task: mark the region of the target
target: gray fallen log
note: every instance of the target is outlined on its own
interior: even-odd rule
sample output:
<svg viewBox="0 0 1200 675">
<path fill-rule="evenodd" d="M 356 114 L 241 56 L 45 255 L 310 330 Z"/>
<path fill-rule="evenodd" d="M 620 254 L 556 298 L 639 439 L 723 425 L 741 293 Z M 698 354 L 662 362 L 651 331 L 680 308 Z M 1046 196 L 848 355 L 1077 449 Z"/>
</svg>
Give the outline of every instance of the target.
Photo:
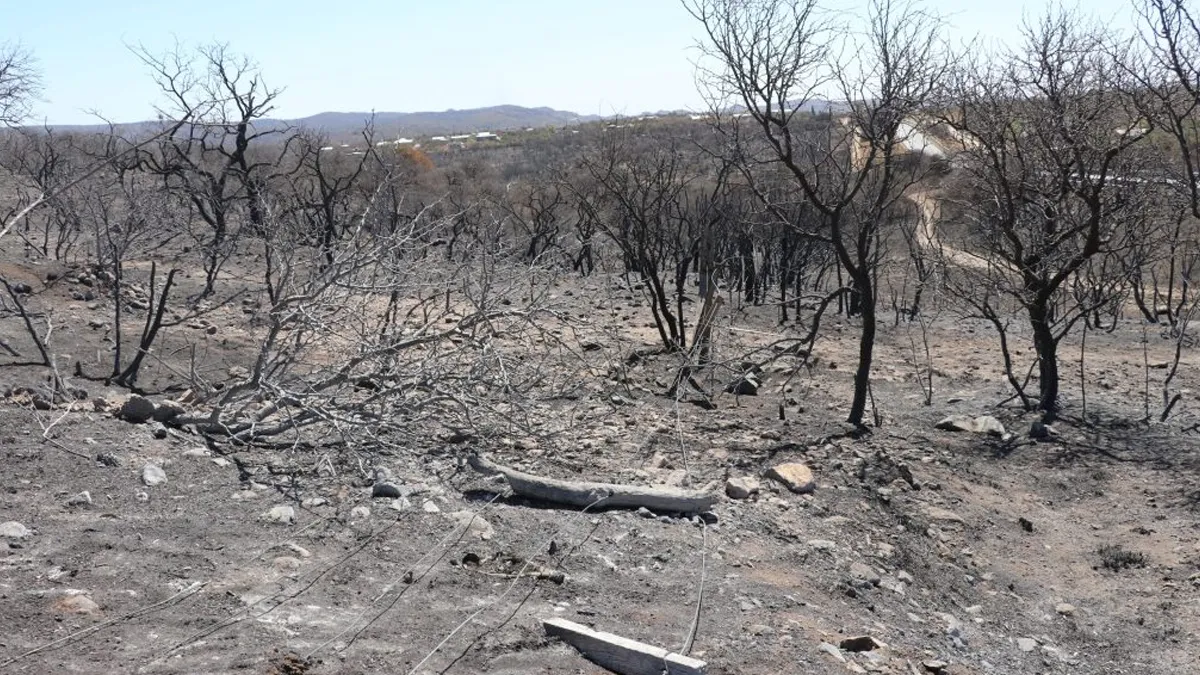
<svg viewBox="0 0 1200 675">
<path fill-rule="evenodd" d="M 586 626 L 560 618 L 542 620 L 546 634 L 558 638 L 575 648 L 589 660 L 620 675 L 660 675 L 665 672 L 669 675 L 706 675 L 706 662 L 678 654 L 650 645 L 609 633 L 596 631 Z"/>
<path fill-rule="evenodd" d="M 580 507 L 588 506 L 634 508 L 643 507 L 655 512 L 698 513 L 709 510 L 719 498 L 715 493 L 680 489 L 671 487 L 654 487 L 567 481 L 532 475 L 497 464 L 477 455 L 472 455 L 467 461 L 474 470 L 487 475 L 503 475 L 515 493 L 527 498 Z"/>
</svg>

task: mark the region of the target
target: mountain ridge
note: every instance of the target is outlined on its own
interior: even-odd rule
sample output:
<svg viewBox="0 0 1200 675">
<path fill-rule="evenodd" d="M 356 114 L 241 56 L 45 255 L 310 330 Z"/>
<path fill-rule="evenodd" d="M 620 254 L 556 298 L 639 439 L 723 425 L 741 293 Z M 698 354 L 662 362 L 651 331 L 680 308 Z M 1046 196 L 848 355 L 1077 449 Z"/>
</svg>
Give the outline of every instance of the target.
<svg viewBox="0 0 1200 675">
<path fill-rule="evenodd" d="M 477 108 L 406 112 L 385 111 L 367 112 L 325 111 L 299 118 L 264 118 L 256 121 L 255 126 L 261 129 L 280 128 L 291 126 L 320 130 L 332 136 L 359 132 L 373 117 L 376 135 L 421 135 L 497 131 L 588 123 L 602 119 L 600 115 L 585 115 L 544 106 L 529 107 L 507 104 Z M 108 131 L 108 124 L 52 124 L 46 126 L 57 131 L 90 132 Z M 147 129 L 160 123 L 150 120 L 114 124 L 116 128 L 122 130 L 138 130 Z"/>
</svg>

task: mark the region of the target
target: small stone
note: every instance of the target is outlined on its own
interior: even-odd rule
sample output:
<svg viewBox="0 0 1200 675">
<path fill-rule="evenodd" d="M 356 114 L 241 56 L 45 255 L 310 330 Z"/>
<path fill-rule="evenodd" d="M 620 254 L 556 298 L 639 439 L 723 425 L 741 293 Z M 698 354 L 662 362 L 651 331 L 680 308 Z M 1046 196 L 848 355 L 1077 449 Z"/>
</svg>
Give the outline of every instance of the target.
<svg viewBox="0 0 1200 675">
<path fill-rule="evenodd" d="M 156 409 L 154 404 L 144 397 L 137 395 L 131 395 L 122 405 L 118 413 L 119 417 L 129 422 L 138 424 L 146 422 L 153 418 Z"/>
<path fill-rule="evenodd" d="M 761 387 L 760 382 L 752 375 L 748 374 L 737 379 L 726 386 L 725 392 L 739 396 L 757 396 L 758 392 Z"/>
<path fill-rule="evenodd" d="M 138 491 L 135 496 L 136 501 L 143 503 L 147 503 L 150 499 L 149 494 L 143 491 Z"/>
<path fill-rule="evenodd" d="M 1037 647 L 1038 643 L 1035 639 L 1023 637 L 1016 640 L 1018 648 L 1023 652 L 1029 653 L 1034 651 Z"/>
<path fill-rule="evenodd" d="M 67 506 L 85 506 L 90 505 L 93 503 L 91 495 L 88 491 L 83 491 L 78 494 L 70 498 L 66 502 Z"/>
<path fill-rule="evenodd" d="M 60 597 L 53 603 L 53 607 L 56 611 L 69 614 L 96 615 L 101 614 L 100 607 L 93 600 L 85 595 L 79 594 L 73 594 Z"/>
<path fill-rule="evenodd" d="M 951 522 L 961 524 L 965 522 L 961 516 L 951 510 L 939 507 L 931 506 L 926 506 L 925 511 L 927 516 L 936 521 Z"/>
<path fill-rule="evenodd" d="M 207 448 L 199 447 L 191 448 L 183 452 L 183 456 L 190 457 L 207 457 L 210 453 Z"/>
<path fill-rule="evenodd" d="M 302 563 L 298 558 L 291 556 L 278 556 L 273 560 L 273 564 L 276 569 L 280 571 L 290 571 L 298 569 Z"/>
<path fill-rule="evenodd" d="M 791 491 L 800 494 L 812 492 L 816 486 L 812 471 L 805 464 L 792 462 L 778 465 L 768 470 L 766 476 L 783 484 Z"/>
<path fill-rule="evenodd" d="M 311 553 L 305 548 L 293 542 L 287 542 L 283 546 L 301 558 L 306 558 L 311 557 Z"/>
<path fill-rule="evenodd" d="M 942 675 L 946 672 L 949 665 L 947 662 L 932 659 L 923 661 L 922 665 L 926 671 L 935 675 Z"/>
<path fill-rule="evenodd" d="M 836 544 L 832 541 L 819 539 L 808 540 L 807 544 L 811 549 L 822 551 L 829 551 L 836 548 Z"/>
<path fill-rule="evenodd" d="M 209 460 L 215 465 L 222 468 L 230 466 L 230 461 L 225 458 L 221 457 L 217 457 Z"/>
<path fill-rule="evenodd" d="M 323 506 L 329 503 L 325 497 L 311 497 L 303 500 L 301 505 L 306 508 L 313 508 Z"/>
<path fill-rule="evenodd" d="M 404 496 L 400 488 L 391 482 L 378 482 L 374 484 L 372 491 L 372 498 L 382 498 L 395 499 Z"/>
<path fill-rule="evenodd" d="M 449 517 L 456 521 L 457 525 L 465 527 L 467 533 L 473 534 L 483 540 L 490 540 L 494 535 L 494 529 L 491 524 L 482 517 L 471 511 L 463 510 L 450 513 Z"/>
<path fill-rule="evenodd" d="M 1056 435 L 1057 432 L 1049 425 L 1040 420 L 1036 420 L 1032 423 L 1028 436 L 1033 439 L 1046 439 Z"/>
<path fill-rule="evenodd" d="M 934 425 L 936 429 L 948 431 L 973 431 L 973 418 L 967 415 L 959 414 L 954 414 L 942 419 Z"/>
<path fill-rule="evenodd" d="M 856 636 L 847 638 L 841 640 L 838 645 L 841 650 L 852 652 L 868 652 L 885 647 L 887 645 L 870 636 Z"/>
<path fill-rule="evenodd" d="M 148 463 L 143 467 L 142 474 L 142 481 L 146 486 L 151 487 L 162 485 L 168 482 L 167 476 L 164 470 L 160 467 L 152 463 Z"/>
<path fill-rule="evenodd" d="M 350 518 L 353 520 L 365 520 L 370 518 L 371 514 L 370 508 L 363 506 L 357 506 L 350 510 Z"/>
<path fill-rule="evenodd" d="M 820 642 L 819 649 L 832 657 L 839 662 L 844 663 L 846 662 L 846 658 L 838 647 L 828 642 Z"/>
<path fill-rule="evenodd" d="M 1065 616 L 1070 616 L 1074 614 L 1076 610 L 1075 606 L 1069 603 L 1064 602 L 1056 604 L 1055 611 L 1059 614 Z"/>
<path fill-rule="evenodd" d="M 940 430 L 953 431 L 961 431 L 1001 436 L 1005 435 L 1005 429 L 996 417 L 988 416 L 971 417 L 967 415 L 955 414 L 947 417 L 938 422 L 934 427 Z"/>
<path fill-rule="evenodd" d="M 279 505 L 273 507 L 260 516 L 269 522 L 281 524 L 292 524 L 295 520 L 295 511 L 293 507 L 289 505 Z"/>
<path fill-rule="evenodd" d="M 655 514 L 646 507 L 639 507 L 636 512 L 636 514 L 643 518 L 652 519 L 656 518 L 656 514 Z"/>
<path fill-rule="evenodd" d="M 862 587 L 870 587 L 879 586 L 882 580 L 880 575 L 871 567 L 861 562 L 855 562 L 850 565 L 849 572 L 851 581 L 854 585 Z M 847 649 L 843 645 L 842 649 Z"/>
<path fill-rule="evenodd" d="M 184 413 L 185 411 L 182 405 L 175 401 L 169 400 L 165 400 L 156 405 L 153 415 L 154 420 L 161 423 L 169 423 Z"/>
<path fill-rule="evenodd" d="M 761 487 L 759 483 L 756 479 L 747 476 L 731 478 L 727 480 L 725 488 L 726 495 L 732 499 L 739 500 L 747 499 L 760 491 Z"/>
<path fill-rule="evenodd" d="M 910 584 L 914 583 L 914 579 L 912 575 L 906 571 L 902 570 L 897 573 L 897 579 L 902 582 Z"/>
<path fill-rule="evenodd" d="M 22 523 L 14 521 L 0 523 L 0 538 L 11 539 L 23 539 L 32 535 L 32 532 Z"/>
<path fill-rule="evenodd" d="M 441 511 L 440 507 L 432 500 L 425 500 L 422 504 L 422 510 L 427 513 L 440 513 Z"/>
<path fill-rule="evenodd" d="M 101 453 L 96 456 L 96 461 L 101 464 L 108 467 L 119 467 L 123 463 L 120 457 L 112 453 Z"/>
<path fill-rule="evenodd" d="M 980 416 L 973 419 L 973 432 L 997 436 L 1004 436 L 1006 431 L 1002 423 L 994 417 L 990 416 Z"/>
</svg>

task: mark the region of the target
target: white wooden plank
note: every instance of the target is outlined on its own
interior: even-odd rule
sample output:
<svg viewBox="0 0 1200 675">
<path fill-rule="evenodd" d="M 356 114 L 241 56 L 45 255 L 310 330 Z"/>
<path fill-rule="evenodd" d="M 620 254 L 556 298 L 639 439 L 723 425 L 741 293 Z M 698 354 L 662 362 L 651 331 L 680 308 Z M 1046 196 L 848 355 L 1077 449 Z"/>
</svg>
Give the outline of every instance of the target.
<svg viewBox="0 0 1200 675">
<path fill-rule="evenodd" d="M 543 619 L 544 629 L 548 635 L 555 636 L 574 647 L 590 660 L 599 665 L 620 675 L 661 675 L 664 671 L 669 675 L 706 675 L 706 662 L 678 654 L 671 653 L 664 649 L 609 633 L 596 631 L 586 626 L 561 618 Z"/>
</svg>

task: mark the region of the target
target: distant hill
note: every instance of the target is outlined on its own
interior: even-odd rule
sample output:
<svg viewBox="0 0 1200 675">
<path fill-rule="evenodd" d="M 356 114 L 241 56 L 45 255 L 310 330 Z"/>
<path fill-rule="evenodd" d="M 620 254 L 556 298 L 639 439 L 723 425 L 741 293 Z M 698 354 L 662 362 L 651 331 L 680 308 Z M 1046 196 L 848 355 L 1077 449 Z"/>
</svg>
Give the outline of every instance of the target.
<svg viewBox="0 0 1200 675">
<path fill-rule="evenodd" d="M 394 134 L 411 136 L 463 132 L 497 131 L 577 124 L 598 120 L 600 116 L 586 115 L 544 107 L 532 108 L 510 105 L 503 105 L 476 109 L 405 113 L 391 112 L 378 112 L 374 114 L 376 130 L 386 135 Z M 367 113 L 345 112 L 324 112 L 292 122 L 307 128 L 319 128 L 331 134 L 359 131 L 371 114 Z"/>
<path fill-rule="evenodd" d="M 417 112 L 375 112 L 374 116 L 376 133 L 380 137 L 480 132 L 570 125 L 599 120 L 600 116 L 579 114 L 545 107 L 529 108 L 512 105 L 502 105 L 475 109 Z M 323 112 L 312 116 L 292 120 L 270 119 L 259 120 L 255 126 L 259 128 L 281 127 L 289 125 L 321 130 L 333 137 L 357 134 L 372 115 L 368 112 Z M 103 132 L 108 130 L 108 125 L 51 125 L 54 130 L 80 132 Z M 117 124 L 119 131 L 136 133 L 154 128 L 158 125 L 152 121 Z"/>
</svg>

